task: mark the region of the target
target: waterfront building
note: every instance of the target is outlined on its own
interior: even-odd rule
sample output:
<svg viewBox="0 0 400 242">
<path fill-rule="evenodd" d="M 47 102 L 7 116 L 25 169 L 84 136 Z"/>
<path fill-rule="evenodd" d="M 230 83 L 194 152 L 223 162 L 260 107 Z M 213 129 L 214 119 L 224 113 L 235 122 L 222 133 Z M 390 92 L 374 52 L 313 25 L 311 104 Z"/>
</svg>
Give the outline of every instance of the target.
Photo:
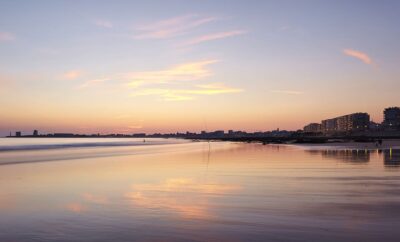
<svg viewBox="0 0 400 242">
<path fill-rule="evenodd" d="M 384 110 L 384 118 L 383 125 L 386 127 L 393 128 L 395 129 L 400 128 L 400 108 L 398 107 L 389 107 Z"/>
<path fill-rule="evenodd" d="M 136 134 L 132 134 L 132 137 L 146 137 L 146 133 L 134 133 Z"/>
<path fill-rule="evenodd" d="M 224 135 L 224 130 L 218 130 L 213 132 L 212 131 L 212 135 L 216 137 L 223 137 Z"/>
<path fill-rule="evenodd" d="M 321 132 L 321 124 L 317 123 L 311 123 L 309 124 L 305 126 L 304 125 L 303 131 L 309 133 L 316 133 Z"/>
<path fill-rule="evenodd" d="M 333 118 L 335 119 L 331 119 L 323 120 L 321 122 L 321 131 L 325 133 L 331 133 L 337 131 L 337 119 Z"/>
<path fill-rule="evenodd" d="M 344 133 L 356 131 L 363 131 L 368 129 L 370 124 L 370 118 L 369 114 L 365 113 L 352 113 L 354 114 L 350 114 L 330 119 L 324 120 L 322 120 L 321 125 L 321 131 L 325 133 Z"/>
<path fill-rule="evenodd" d="M 72 133 L 54 133 L 53 136 L 56 137 L 74 137 L 74 134 Z"/>
</svg>

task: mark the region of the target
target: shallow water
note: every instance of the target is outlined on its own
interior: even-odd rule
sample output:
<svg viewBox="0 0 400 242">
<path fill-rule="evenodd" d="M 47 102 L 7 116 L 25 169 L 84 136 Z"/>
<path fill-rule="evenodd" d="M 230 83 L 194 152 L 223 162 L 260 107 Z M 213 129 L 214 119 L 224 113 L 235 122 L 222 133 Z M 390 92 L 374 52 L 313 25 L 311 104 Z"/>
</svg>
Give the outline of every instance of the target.
<svg viewBox="0 0 400 242">
<path fill-rule="evenodd" d="M 0 139 L 0 146 L 49 145 L 54 148 L 0 151 L 0 241 L 400 241 L 400 150 L 350 150 L 325 147 L 316 149 L 308 147 L 214 142 L 190 142 L 179 140 L 146 139 L 146 145 L 141 145 L 144 139 L 7 139 Z M 76 143 L 125 142 L 118 145 L 83 145 L 55 148 L 51 145 Z"/>
</svg>

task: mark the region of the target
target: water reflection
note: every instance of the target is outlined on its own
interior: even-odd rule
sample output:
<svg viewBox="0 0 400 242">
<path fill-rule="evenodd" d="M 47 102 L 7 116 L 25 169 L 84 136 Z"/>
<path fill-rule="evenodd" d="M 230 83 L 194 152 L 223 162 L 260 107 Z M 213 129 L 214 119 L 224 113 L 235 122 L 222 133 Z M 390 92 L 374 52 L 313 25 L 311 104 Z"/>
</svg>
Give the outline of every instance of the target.
<svg viewBox="0 0 400 242">
<path fill-rule="evenodd" d="M 15 207 L 16 203 L 15 199 L 11 196 L 6 194 L 1 196 L 0 197 L 0 211 L 4 211 L 12 209 Z"/>
<path fill-rule="evenodd" d="M 175 179 L 170 179 L 158 184 L 136 184 L 132 185 L 131 191 L 125 194 L 125 197 L 129 199 L 133 206 L 137 206 L 149 209 L 149 210 L 160 209 L 174 212 L 187 219 L 203 219 L 210 218 L 214 216 L 211 210 L 211 201 L 214 197 L 223 196 L 229 193 L 237 192 L 241 188 L 237 186 L 225 184 L 209 183 L 204 183 L 187 178 L 177 178 Z"/>
<path fill-rule="evenodd" d="M 84 201 L 96 204 L 107 204 L 109 203 L 109 199 L 105 196 L 97 195 L 89 193 L 86 193 L 82 195 Z"/>
<path fill-rule="evenodd" d="M 93 205 L 98 205 L 105 206 L 111 204 L 111 202 L 106 196 L 91 194 L 93 193 L 85 193 L 78 197 L 79 198 L 72 202 L 67 203 L 64 207 L 67 211 L 75 213 L 81 213 L 86 212 L 92 209 Z"/>
<path fill-rule="evenodd" d="M 86 209 L 86 207 L 80 203 L 74 202 L 70 203 L 69 202 L 66 206 L 66 209 L 71 212 L 76 213 L 81 213 L 85 211 Z"/>
<path fill-rule="evenodd" d="M 328 150 L 308 150 L 306 151 L 312 154 L 318 154 L 322 155 L 322 157 L 326 158 L 330 158 L 343 161 L 346 162 L 361 163 L 365 163 L 370 161 L 370 157 L 371 153 L 376 151 L 366 150 L 357 150 L 344 149 L 337 150 L 332 149 Z"/>
<path fill-rule="evenodd" d="M 384 150 L 384 163 L 386 167 L 392 168 L 396 168 L 400 167 L 400 150 L 398 149 L 387 149 L 389 150 Z"/>
<path fill-rule="evenodd" d="M 342 150 L 299 146 L 209 142 L 128 148 L 114 147 L 106 151 L 102 148 L 46 152 L 46 160 L 51 160 L 55 157 L 59 158 L 57 162 L 35 162 L 42 151 L 31 157 L 31 152 L 22 153 L 15 157 L 27 160 L 24 164 L 0 166 L 0 241 L 44 241 L 205 241 L 381 241 L 397 241 L 400 236 L 399 208 L 400 194 L 400 169 L 383 169 L 387 167 L 400 167 L 400 150 Z M 14 161 L 14 153 L 10 152 L 0 160 Z M 79 153 L 75 160 L 64 158 L 71 153 Z M 79 155 L 94 152 L 102 157 Z"/>
<path fill-rule="evenodd" d="M 390 149 L 359 150 L 355 149 L 352 150 L 348 149 L 342 149 L 334 150 L 336 149 L 318 150 L 320 149 L 314 150 L 307 150 L 305 151 L 313 155 L 320 155 L 324 158 L 333 159 L 357 164 L 366 163 L 370 161 L 372 155 L 384 160 L 383 161 L 385 167 L 392 168 L 400 167 L 400 149 L 388 148 Z"/>
</svg>

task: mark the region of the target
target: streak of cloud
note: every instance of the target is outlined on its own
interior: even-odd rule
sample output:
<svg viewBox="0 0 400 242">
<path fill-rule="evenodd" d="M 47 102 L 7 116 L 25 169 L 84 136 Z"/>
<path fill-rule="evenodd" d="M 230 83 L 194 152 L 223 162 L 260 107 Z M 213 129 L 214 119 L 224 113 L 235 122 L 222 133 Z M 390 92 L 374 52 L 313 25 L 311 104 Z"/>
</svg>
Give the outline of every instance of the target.
<svg viewBox="0 0 400 242">
<path fill-rule="evenodd" d="M 200 26 L 218 19 L 215 17 L 201 17 L 195 14 L 190 14 L 188 15 L 178 16 L 173 18 L 167 19 L 153 23 L 147 24 L 140 26 L 136 27 L 136 29 L 139 33 L 134 36 L 135 39 L 164 39 L 173 37 L 181 35 Z"/>
<path fill-rule="evenodd" d="M 90 87 L 98 84 L 103 83 L 110 80 L 109 78 L 104 78 L 102 79 L 95 79 L 89 80 L 78 86 L 78 89 L 82 89 Z"/>
<path fill-rule="evenodd" d="M 211 83 L 213 84 L 196 85 L 196 88 L 188 89 L 179 89 L 157 88 L 146 88 L 138 90 L 131 95 L 134 96 L 158 96 L 162 98 L 162 100 L 169 101 L 177 101 L 190 100 L 194 99 L 197 95 L 212 95 L 232 93 L 238 93 L 243 91 L 242 89 L 229 87 L 221 83 Z"/>
<path fill-rule="evenodd" d="M 232 31 L 222 32 L 210 34 L 205 35 L 201 36 L 195 38 L 190 40 L 183 44 L 185 46 L 190 45 L 194 45 L 199 44 L 205 42 L 221 39 L 222 39 L 235 36 L 245 34 L 246 32 L 242 30 L 234 30 Z"/>
<path fill-rule="evenodd" d="M 147 71 L 126 73 L 111 75 L 107 77 L 90 80 L 87 81 L 78 86 L 78 89 L 88 88 L 111 80 L 115 80 L 119 83 L 125 84 L 127 86 L 131 88 L 137 88 L 148 85 L 157 84 L 165 84 L 178 82 L 185 81 L 193 81 L 203 79 L 213 75 L 212 71 L 207 67 L 219 61 L 211 59 L 207 60 L 192 62 L 188 62 L 173 66 L 165 69 L 153 71 Z M 64 74 L 64 79 L 70 79 L 75 78 L 76 73 L 72 71 Z"/>
<path fill-rule="evenodd" d="M 162 70 L 155 71 L 139 72 L 130 73 L 125 77 L 131 80 L 129 84 L 130 87 L 137 87 L 150 84 L 159 83 L 163 83 L 164 84 L 173 82 L 184 81 L 190 81 L 202 79 L 213 75 L 213 73 L 206 67 L 219 61 L 215 60 L 205 60 L 203 61 L 191 62 L 185 63 Z"/>
<path fill-rule="evenodd" d="M 373 64 L 373 62 L 371 58 L 366 53 L 359 51 L 351 49 L 344 49 L 343 52 L 345 55 L 356 58 L 364 63 L 369 65 Z"/>
</svg>

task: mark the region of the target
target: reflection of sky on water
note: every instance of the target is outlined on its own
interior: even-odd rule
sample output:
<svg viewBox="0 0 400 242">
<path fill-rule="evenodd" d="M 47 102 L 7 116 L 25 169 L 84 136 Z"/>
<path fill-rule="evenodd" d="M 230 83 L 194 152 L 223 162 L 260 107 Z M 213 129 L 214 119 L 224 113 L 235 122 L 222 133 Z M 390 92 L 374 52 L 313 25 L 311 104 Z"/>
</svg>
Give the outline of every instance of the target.
<svg viewBox="0 0 400 242">
<path fill-rule="evenodd" d="M 384 160 L 385 166 L 389 167 L 394 168 L 400 167 L 400 150 L 396 149 L 390 149 L 384 151 Z"/>
<path fill-rule="evenodd" d="M 197 142 L 170 146 L 156 147 L 113 148 L 103 157 L 89 157 L 63 160 L 0 166 L 0 241 L 30 241 L 32 237 L 42 241 L 130 241 L 134 240 L 223 241 L 285 241 L 295 238 L 299 241 L 375 241 L 379 240 L 394 241 L 400 236 L 398 229 L 400 212 L 400 169 L 387 169 L 399 166 L 400 150 L 312 150 L 283 145 L 237 144 L 212 142 L 208 143 Z M 40 154 L 47 157 L 66 156 L 61 151 Z M 68 150 L 79 155 L 87 150 Z M 105 152 L 101 147 L 89 151 Z M 109 156 L 110 152 L 118 155 Z"/>
<path fill-rule="evenodd" d="M 203 184 L 187 178 L 176 178 L 167 180 L 159 184 L 140 184 L 132 185 L 132 190 L 124 195 L 132 202 L 133 206 L 138 206 L 150 209 L 163 209 L 175 212 L 187 219 L 194 218 L 209 218 L 214 215 L 210 212 L 210 197 L 217 196 L 222 196 L 240 189 L 240 187 L 231 185 L 224 185 L 213 183 Z"/>
<path fill-rule="evenodd" d="M 369 150 L 351 150 L 346 149 L 342 150 L 308 150 L 308 152 L 319 154 L 320 154 L 324 157 L 329 158 L 331 158 L 348 162 L 352 162 L 357 163 L 361 162 L 361 163 L 365 162 L 369 162 L 370 158 L 370 155 L 371 151 Z"/>
<path fill-rule="evenodd" d="M 394 149 L 391 148 L 387 149 L 377 149 L 373 150 L 361 149 L 337 149 L 339 150 L 331 149 L 305 150 L 309 153 L 315 155 L 320 155 L 324 158 L 330 158 L 347 162 L 358 163 L 362 164 L 370 161 L 371 156 L 377 156 L 383 158 L 383 162 L 386 167 L 391 168 L 400 167 L 400 149 Z"/>
</svg>

